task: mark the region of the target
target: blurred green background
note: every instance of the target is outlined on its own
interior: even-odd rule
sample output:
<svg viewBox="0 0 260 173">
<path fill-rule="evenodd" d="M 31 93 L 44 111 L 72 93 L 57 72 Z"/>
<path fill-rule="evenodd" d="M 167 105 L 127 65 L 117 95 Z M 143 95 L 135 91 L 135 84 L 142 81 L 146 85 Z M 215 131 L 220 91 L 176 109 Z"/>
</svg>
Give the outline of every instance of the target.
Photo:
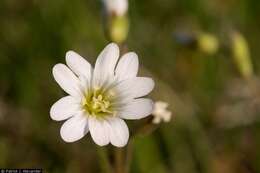
<svg viewBox="0 0 260 173">
<path fill-rule="evenodd" d="M 130 0 L 129 5 L 129 16 L 131 23 L 129 36 L 127 41 L 128 49 L 138 53 L 141 65 L 146 68 L 141 72 L 151 75 L 156 81 L 156 87 L 152 95 L 155 100 L 161 100 L 169 102 L 173 117 L 171 123 L 162 123 L 151 135 L 135 138 L 133 147 L 134 153 L 130 172 L 139 173 L 255 173 L 260 172 L 260 83 L 257 75 L 260 68 L 260 19 L 260 0 L 152 0 L 148 1 Z M 104 36 L 102 21 L 102 4 L 96 0 L 43 0 L 0 0 L 0 168 L 42 168 L 44 172 L 57 173 L 85 172 L 90 173 L 102 172 L 96 151 L 97 147 L 89 135 L 77 142 L 70 144 L 63 142 L 59 134 L 61 123 L 50 120 L 49 111 L 52 104 L 61 97 L 65 95 L 53 79 L 51 72 L 54 65 L 59 62 L 64 63 L 66 50 L 75 50 L 93 64 L 98 54 L 108 42 Z M 255 75 L 245 79 L 239 72 L 233 57 L 230 36 L 231 31 L 235 31 L 244 36 L 250 49 L 251 59 Z M 194 44 L 198 38 L 198 33 L 210 33 L 219 40 L 219 51 L 212 53 L 207 53 Z M 193 40 L 191 44 L 182 41 L 183 33 Z"/>
</svg>

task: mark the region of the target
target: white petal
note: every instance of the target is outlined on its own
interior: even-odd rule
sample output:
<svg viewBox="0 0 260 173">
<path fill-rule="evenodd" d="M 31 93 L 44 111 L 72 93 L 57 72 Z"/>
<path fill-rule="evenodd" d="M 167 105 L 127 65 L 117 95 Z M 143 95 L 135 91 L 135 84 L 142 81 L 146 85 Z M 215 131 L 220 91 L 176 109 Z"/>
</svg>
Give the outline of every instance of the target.
<svg viewBox="0 0 260 173">
<path fill-rule="evenodd" d="M 56 81 L 64 91 L 73 96 L 81 96 L 81 88 L 79 80 L 68 67 L 63 64 L 56 64 L 53 68 L 53 74 L 54 78 Z"/>
<path fill-rule="evenodd" d="M 80 105 L 79 101 L 77 101 L 74 97 L 70 96 L 67 96 L 62 98 L 55 103 L 53 105 L 50 110 L 50 115 L 53 120 L 59 121 L 67 119 L 72 116 L 76 114 L 76 113 L 80 111 Z"/>
<path fill-rule="evenodd" d="M 139 63 L 137 54 L 133 52 L 129 52 L 131 53 L 124 54 L 121 59 L 120 59 L 118 64 L 116 68 L 116 75 L 119 81 L 133 77 L 137 77 L 136 76 L 138 72 L 138 69 Z"/>
<path fill-rule="evenodd" d="M 121 82 L 116 86 L 115 87 L 116 91 L 119 92 L 119 93 L 123 99 L 134 98 L 136 98 L 141 97 L 146 95 L 152 91 L 154 87 L 154 82 L 151 78 L 145 77 L 135 77 L 123 81 Z"/>
<path fill-rule="evenodd" d="M 91 78 L 88 79 L 84 76 L 79 76 L 80 85 L 82 86 L 84 92 L 85 92 L 92 87 L 90 85 L 91 83 Z"/>
<path fill-rule="evenodd" d="M 110 13 L 114 13 L 119 16 L 122 16 L 127 12 L 128 8 L 128 0 L 103 0 L 104 6 L 105 4 L 105 9 Z"/>
<path fill-rule="evenodd" d="M 114 43 L 111 43 L 105 47 L 98 57 L 95 65 L 94 74 L 94 85 L 96 86 L 100 86 L 105 82 L 112 76 L 114 76 L 114 74 L 115 66 L 119 57 L 119 50 L 118 46 Z"/>
<path fill-rule="evenodd" d="M 89 130 L 88 125 L 87 118 L 85 115 L 79 114 L 75 116 L 74 116 L 65 122 L 62 126 L 60 130 L 60 132 L 62 139 L 66 142 L 73 142 L 78 140 L 85 136 L 85 135 Z"/>
<path fill-rule="evenodd" d="M 109 125 L 109 136 L 111 144 L 117 147 L 122 147 L 126 145 L 128 141 L 129 137 L 129 132 L 128 128 L 126 124 L 123 119 L 117 118 L 110 118 L 108 119 Z"/>
<path fill-rule="evenodd" d="M 66 54 L 66 62 L 69 67 L 75 74 L 79 76 L 83 76 L 87 79 L 89 79 L 91 78 L 92 68 L 89 62 L 78 54 L 76 52 L 72 51 L 68 51 Z"/>
<path fill-rule="evenodd" d="M 109 144 L 109 125 L 107 121 L 105 120 L 96 119 L 95 117 L 89 117 L 88 120 L 89 127 L 90 133 L 92 137 L 92 138 L 97 145 L 103 146 Z"/>
<path fill-rule="evenodd" d="M 152 121 L 154 124 L 158 124 L 162 121 L 161 117 L 155 116 L 154 117 Z"/>
<path fill-rule="evenodd" d="M 122 109 L 118 114 L 118 116 L 124 119 L 140 119 L 145 117 L 151 114 L 153 110 L 153 101 L 150 99 L 145 98 L 142 98 L 138 99 L 133 99 L 135 100 L 131 102 L 122 108 Z"/>
</svg>

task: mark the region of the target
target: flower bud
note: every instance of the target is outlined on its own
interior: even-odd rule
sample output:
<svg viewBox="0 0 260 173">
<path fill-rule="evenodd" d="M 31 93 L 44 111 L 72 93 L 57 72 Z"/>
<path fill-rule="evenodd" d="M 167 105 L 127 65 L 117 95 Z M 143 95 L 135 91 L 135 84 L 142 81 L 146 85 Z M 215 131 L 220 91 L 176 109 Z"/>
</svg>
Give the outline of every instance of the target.
<svg viewBox="0 0 260 173">
<path fill-rule="evenodd" d="M 117 43 L 123 43 L 126 39 L 128 35 L 129 26 L 128 15 L 127 17 L 128 5 L 128 1 L 126 0 L 103 0 L 103 2 L 105 9 L 105 31 L 106 35 L 110 41 Z"/>
<path fill-rule="evenodd" d="M 250 54 L 249 48 L 248 44 L 246 40 L 241 33 L 237 32 L 233 32 L 231 35 L 231 42 L 233 57 L 239 71 L 243 77 L 247 78 L 253 75 L 253 69 Z"/>
<path fill-rule="evenodd" d="M 128 0 L 102 0 L 105 8 L 106 12 L 117 16 L 123 16 L 127 13 L 128 9 Z"/>
<path fill-rule="evenodd" d="M 170 105 L 166 102 L 162 101 L 156 101 L 154 105 L 154 109 L 152 113 L 153 117 L 153 121 L 151 121 L 155 124 L 158 124 L 162 122 L 170 122 L 170 121 L 172 117 L 172 112 L 167 109 L 167 107 Z"/>
<path fill-rule="evenodd" d="M 127 39 L 129 26 L 128 19 L 126 16 L 118 17 L 112 17 L 109 22 L 107 26 L 107 34 L 110 41 L 117 43 L 122 43 Z"/>
<path fill-rule="evenodd" d="M 213 35 L 208 33 L 200 33 L 197 38 L 198 48 L 202 51 L 206 53 L 211 55 L 217 52 L 219 47 L 219 42 L 217 38 Z"/>
</svg>

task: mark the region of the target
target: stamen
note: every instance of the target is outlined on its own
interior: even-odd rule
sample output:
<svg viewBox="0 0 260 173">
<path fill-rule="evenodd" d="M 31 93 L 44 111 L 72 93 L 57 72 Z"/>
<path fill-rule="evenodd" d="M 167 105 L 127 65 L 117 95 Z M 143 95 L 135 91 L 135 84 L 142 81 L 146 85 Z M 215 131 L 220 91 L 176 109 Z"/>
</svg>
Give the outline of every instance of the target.
<svg viewBox="0 0 260 173">
<path fill-rule="evenodd" d="M 103 90 L 98 89 L 96 90 L 95 90 L 86 94 L 85 98 L 83 99 L 82 104 L 84 108 L 88 113 L 89 115 L 94 116 L 102 117 L 106 115 L 110 115 L 114 116 L 115 115 L 115 111 L 113 111 L 113 109 L 111 105 L 112 99 L 114 97 L 114 93 L 112 92 L 107 92 L 105 93 L 101 91 Z M 109 94 L 112 93 L 113 93 L 113 95 Z"/>
</svg>

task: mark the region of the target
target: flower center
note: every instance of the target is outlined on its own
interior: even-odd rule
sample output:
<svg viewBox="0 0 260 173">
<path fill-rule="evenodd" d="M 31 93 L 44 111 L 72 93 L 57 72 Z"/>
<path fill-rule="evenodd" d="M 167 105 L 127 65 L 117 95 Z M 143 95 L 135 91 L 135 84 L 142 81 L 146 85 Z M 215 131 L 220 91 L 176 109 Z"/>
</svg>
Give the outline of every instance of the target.
<svg viewBox="0 0 260 173">
<path fill-rule="evenodd" d="M 82 104 L 84 108 L 88 113 L 89 115 L 99 117 L 103 117 L 107 115 L 114 115 L 115 111 L 113 111 L 112 102 L 112 94 L 110 93 L 104 92 L 100 89 L 96 89 L 91 92 L 88 92 L 85 97 L 82 103 Z"/>
</svg>

